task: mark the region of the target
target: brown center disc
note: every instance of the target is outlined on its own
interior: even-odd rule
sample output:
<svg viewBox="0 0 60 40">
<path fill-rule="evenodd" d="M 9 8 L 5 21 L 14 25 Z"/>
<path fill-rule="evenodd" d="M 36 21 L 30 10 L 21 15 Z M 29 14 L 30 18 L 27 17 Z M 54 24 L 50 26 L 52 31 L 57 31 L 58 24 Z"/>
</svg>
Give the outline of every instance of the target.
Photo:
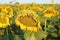
<svg viewBox="0 0 60 40">
<path fill-rule="evenodd" d="M 21 22 L 19 23 L 22 23 L 24 25 L 33 27 L 37 27 L 37 23 L 36 20 L 34 20 L 32 15 L 26 15 L 24 16 L 20 16 L 18 20 Z"/>
</svg>

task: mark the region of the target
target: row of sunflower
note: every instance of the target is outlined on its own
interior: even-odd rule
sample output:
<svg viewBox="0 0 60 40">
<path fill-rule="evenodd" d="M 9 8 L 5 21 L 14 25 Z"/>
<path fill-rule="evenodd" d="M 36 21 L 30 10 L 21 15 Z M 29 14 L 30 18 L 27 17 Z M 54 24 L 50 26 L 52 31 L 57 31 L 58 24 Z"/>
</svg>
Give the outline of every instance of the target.
<svg viewBox="0 0 60 40">
<path fill-rule="evenodd" d="M 17 3 L 13 4 L 0 4 L 0 40 L 59 40 L 60 34 L 60 5 L 58 4 L 53 4 L 55 5 L 49 4 L 38 4 L 34 3 L 30 4 L 22 4 Z"/>
</svg>

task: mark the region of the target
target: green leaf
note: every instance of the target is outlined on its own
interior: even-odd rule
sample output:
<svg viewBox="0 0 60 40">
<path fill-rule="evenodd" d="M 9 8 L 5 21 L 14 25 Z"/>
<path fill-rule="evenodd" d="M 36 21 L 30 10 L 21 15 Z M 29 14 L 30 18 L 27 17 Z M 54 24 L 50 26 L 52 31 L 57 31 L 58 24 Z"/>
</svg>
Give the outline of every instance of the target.
<svg viewBox="0 0 60 40">
<path fill-rule="evenodd" d="M 58 35 L 60 38 L 60 30 L 59 28 Z"/>
<path fill-rule="evenodd" d="M 14 10 L 13 13 L 15 15 L 17 15 L 17 11 Z"/>
<path fill-rule="evenodd" d="M 46 18 L 45 17 L 43 12 L 38 12 L 38 16 L 42 19 Z"/>
<path fill-rule="evenodd" d="M 51 18 L 52 22 L 59 21 L 57 17 L 53 17 Z"/>
<path fill-rule="evenodd" d="M 48 28 L 54 28 L 54 25 L 48 25 Z"/>
<path fill-rule="evenodd" d="M 48 31 L 49 33 L 54 32 L 58 30 L 53 26 L 55 25 L 48 25 L 47 31 Z"/>
<path fill-rule="evenodd" d="M 0 40 L 9 40 L 8 36 L 2 36 L 4 37 L 0 38 Z"/>
<path fill-rule="evenodd" d="M 45 34 L 45 31 L 38 31 L 35 35 L 35 38 L 36 36 L 37 40 L 40 40 L 47 37 L 48 33 L 47 35 L 47 31 Z"/>
<path fill-rule="evenodd" d="M 15 35 L 14 40 L 22 40 L 19 35 Z"/>
<path fill-rule="evenodd" d="M 57 37 L 58 36 L 57 33 L 52 33 L 50 34 L 54 37 Z"/>
<path fill-rule="evenodd" d="M 30 40 L 31 36 L 33 33 L 32 31 L 25 31 L 24 36 L 25 40 Z"/>
</svg>

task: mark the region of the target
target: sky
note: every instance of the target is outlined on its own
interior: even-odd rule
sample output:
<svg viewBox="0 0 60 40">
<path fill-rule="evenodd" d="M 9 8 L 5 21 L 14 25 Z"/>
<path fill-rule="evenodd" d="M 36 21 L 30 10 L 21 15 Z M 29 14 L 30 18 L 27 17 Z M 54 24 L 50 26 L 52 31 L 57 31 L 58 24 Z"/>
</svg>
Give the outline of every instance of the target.
<svg viewBox="0 0 60 40">
<path fill-rule="evenodd" d="M 0 4 L 7 4 L 11 1 L 13 1 L 13 3 L 18 2 L 22 4 L 27 3 L 35 3 L 42 4 L 49 3 L 47 4 L 51 3 L 51 0 L 0 0 Z M 56 4 L 60 4 L 60 0 L 54 0 L 55 5 Z"/>
</svg>

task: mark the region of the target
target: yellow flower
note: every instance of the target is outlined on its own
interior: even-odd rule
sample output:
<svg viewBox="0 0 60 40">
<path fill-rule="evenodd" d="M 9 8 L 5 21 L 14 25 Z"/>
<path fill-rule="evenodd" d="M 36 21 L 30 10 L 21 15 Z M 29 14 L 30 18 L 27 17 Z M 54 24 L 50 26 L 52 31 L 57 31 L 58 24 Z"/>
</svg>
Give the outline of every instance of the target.
<svg viewBox="0 0 60 40">
<path fill-rule="evenodd" d="M 9 26 L 7 25 L 11 25 L 9 23 L 9 19 L 4 13 L 0 13 L 0 28 L 5 28 Z"/>
<path fill-rule="evenodd" d="M 36 12 L 43 11 L 45 7 L 43 6 L 37 6 L 33 7 L 29 7 L 28 9 L 33 11 Z"/>
<path fill-rule="evenodd" d="M 8 11 L 6 13 L 9 18 L 13 17 L 13 9 L 12 8 L 8 6 L 8 8 L 7 6 L 5 10 Z"/>
<path fill-rule="evenodd" d="M 59 12 L 60 14 L 60 9 L 58 10 Z"/>
<path fill-rule="evenodd" d="M 47 8 L 44 12 L 45 17 L 50 18 L 53 16 L 55 16 L 59 14 L 56 10 L 53 9 L 53 7 L 48 7 L 50 8 Z"/>
<path fill-rule="evenodd" d="M 34 12 L 38 12 L 39 10 L 35 7 L 30 7 L 27 9 L 34 11 Z"/>
<path fill-rule="evenodd" d="M 20 27 L 22 30 L 26 30 L 35 31 L 35 32 L 40 29 L 41 29 L 40 22 L 40 21 L 37 14 L 34 12 L 30 10 L 24 10 L 20 11 L 20 14 L 18 14 L 16 20 L 15 21 L 16 25 L 20 26 Z"/>
<path fill-rule="evenodd" d="M 3 10 L 2 8 L 1 13 L 6 13 L 7 12 L 4 8 Z"/>
<path fill-rule="evenodd" d="M 13 9 L 9 6 L 4 5 L 0 7 L 0 11 L 1 13 L 5 13 L 9 18 L 13 17 Z"/>
<path fill-rule="evenodd" d="M 20 10 L 20 8 L 19 7 L 15 8 L 17 7 L 13 7 L 13 11 L 14 10 L 19 12 Z"/>
<path fill-rule="evenodd" d="M 6 12 L 5 7 L 7 6 L 0 6 L 0 14 L 1 12 L 5 13 Z"/>
<path fill-rule="evenodd" d="M 29 5 L 31 4 L 23 4 L 20 6 L 24 7 L 21 9 L 26 9 L 31 6 Z"/>
<path fill-rule="evenodd" d="M 42 11 L 46 8 L 44 6 L 40 5 L 41 6 L 37 6 L 39 7 L 39 11 Z"/>
<path fill-rule="evenodd" d="M 39 7 L 30 7 L 27 9 L 34 11 L 35 12 L 39 12 L 39 10 L 40 12 Z"/>
<path fill-rule="evenodd" d="M 1 8 L 4 9 L 6 8 L 6 5 L 1 5 Z"/>
</svg>

